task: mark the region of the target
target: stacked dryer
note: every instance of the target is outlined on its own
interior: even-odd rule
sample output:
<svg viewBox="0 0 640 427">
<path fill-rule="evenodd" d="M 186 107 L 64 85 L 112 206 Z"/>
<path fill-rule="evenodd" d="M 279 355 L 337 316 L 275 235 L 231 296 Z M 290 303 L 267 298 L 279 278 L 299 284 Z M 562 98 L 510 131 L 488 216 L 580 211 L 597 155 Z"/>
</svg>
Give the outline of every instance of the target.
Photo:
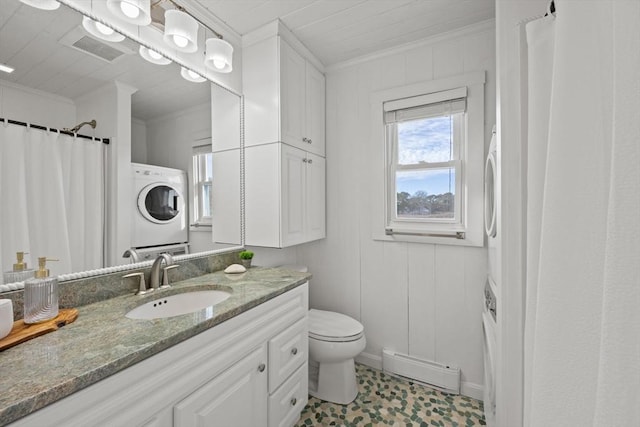
<svg viewBox="0 0 640 427">
<path fill-rule="evenodd" d="M 498 168 L 496 133 L 496 129 L 494 125 L 490 146 L 485 165 L 484 207 L 485 229 L 488 238 L 489 264 L 489 273 L 485 287 L 482 314 L 484 358 L 484 409 L 487 426 L 494 426 L 496 415 L 496 379 L 497 335 L 496 327 L 497 312 L 496 285 L 493 279 L 496 273 L 497 263 L 496 255 L 497 233 L 498 181 Z"/>
</svg>

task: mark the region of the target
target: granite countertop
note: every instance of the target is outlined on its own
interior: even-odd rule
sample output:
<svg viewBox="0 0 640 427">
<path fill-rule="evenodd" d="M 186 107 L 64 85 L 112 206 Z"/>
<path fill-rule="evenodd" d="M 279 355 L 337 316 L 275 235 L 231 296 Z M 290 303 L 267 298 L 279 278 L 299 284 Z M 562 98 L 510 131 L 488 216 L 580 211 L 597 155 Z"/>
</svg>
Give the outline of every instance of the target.
<svg viewBox="0 0 640 427">
<path fill-rule="evenodd" d="M 234 275 L 217 272 L 174 283 L 170 289 L 156 291 L 143 296 L 126 295 L 78 307 L 79 315 L 76 321 L 56 331 L 21 344 L 0 353 L 0 425 L 5 425 L 105 378 L 304 283 L 310 278 L 310 274 L 274 268 L 251 268 L 245 273 Z M 148 301 L 182 292 L 217 289 L 230 291 L 232 296 L 217 305 L 214 310 L 204 310 L 171 318 L 150 320 L 135 320 L 126 318 L 125 314 L 131 309 Z"/>
</svg>

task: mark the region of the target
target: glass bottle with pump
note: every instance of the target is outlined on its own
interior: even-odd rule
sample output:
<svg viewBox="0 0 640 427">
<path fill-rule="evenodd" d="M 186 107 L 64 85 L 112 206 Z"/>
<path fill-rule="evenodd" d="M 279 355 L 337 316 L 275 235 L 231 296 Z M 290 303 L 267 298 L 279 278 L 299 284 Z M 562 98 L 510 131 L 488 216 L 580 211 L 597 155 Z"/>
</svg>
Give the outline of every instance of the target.
<svg viewBox="0 0 640 427">
<path fill-rule="evenodd" d="M 3 283 L 8 284 L 8 283 L 23 282 L 28 279 L 34 277 L 35 269 L 27 269 L 27 264 L 24 260 L 24 256 L 25 252 L 16 252 L 16 256 L 17 260 L 13 265 L 13 270 L 4 272 L 3 275 Z"/>
<path fill-rule="evenodd" d="M 24 296 L 24 323 L 29 324 L 45 321 L 53 318 L 58 315 L 58 291 L 57 287 L 58 281 L 56 277 L 49 277 L 49 271 L 46 267 L 46 262 L 55 260 L 44 257 L 38 257 L 39 268 L 35 273 L 35 277 L 25 281 Z"/>
</svg>

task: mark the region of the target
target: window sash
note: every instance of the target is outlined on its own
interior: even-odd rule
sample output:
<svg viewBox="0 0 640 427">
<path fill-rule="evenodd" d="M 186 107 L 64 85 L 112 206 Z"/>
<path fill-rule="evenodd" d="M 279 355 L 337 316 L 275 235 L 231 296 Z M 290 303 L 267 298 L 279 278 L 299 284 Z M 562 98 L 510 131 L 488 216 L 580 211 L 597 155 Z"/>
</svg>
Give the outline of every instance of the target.
<svg viewBox="0 0 640 427">
<path fill-rule="evenodd" d="M 463 114 L 455 114 L 453 118 L 453 135 L 452 146 L 453 159 L 446 162 L 423 162 L 415 164 L 398 164 L 399 148 L 397 121 L 386 124 L 387 160 L 387 177 L 386 182 L 387 190 L 386 205 L 386 226 L 390 228 L 396 227 L 405 228 L 415 227 L 441 229 L 443 228 L 461 230 L 464 222 L 463 213 L 463 205 L 465 196 L 463 192 L 464 172 L 463 168 L 464 160 L 464 153 L 462 149 L 464 138 L 464 126 L 465 118 Z M 397 190 L 396 183 L 398 171 L 417 171 L 440 170 L 454 168 L 455 178 L 454 213 L 453 218 L 405 218 L 397 216 Z"/>
<path fill-rule="evenodd" d="M 462 164 L 460 160 L 453 160 L 453 161 L 434 164 L 420 168 L 410 167 L 412 168 L 398 168 L 389 174 L 388 185 L 389 192 L 387 196 L 388 204 L 388 216 L 387 225 L 390 227 L 401 224 L 421 224 L 425 225 L 432 224 L 446 224 L 451 225 L 462 224 L 461 211 L 462 213 Z M 453 218 L 409 218 L 398 216 L 397 209 L 397 197 L 398 191 L 396 187 L 397 171 L 407 170 L 422 171 L 429 171 L 442 170 L 445 169 L 453 169 L 455 175 L 454 198 L 454 207 Z"/>
<path fill-rule="evenodd" d="M 209 191 L 209 198 L 205 197 L 205 190 L 208 186 L 211 190 L 213 183 L 211 177 L 207 175 L 207 170 L 212 166 L 207 164 L 211 154 L 211 145 L 195 146 L 192 152 L 193 176 L 193 201 L 192 205 L 193 213 L 193 223 L 197 226 L 211 226 L 212 222 L 212 215 L 204 215 L 207 211 L 206 207 L 207 203 L 209 207 L 208 212 L 211 213 L 212 209 L 211 191 Z"/>
</svg>

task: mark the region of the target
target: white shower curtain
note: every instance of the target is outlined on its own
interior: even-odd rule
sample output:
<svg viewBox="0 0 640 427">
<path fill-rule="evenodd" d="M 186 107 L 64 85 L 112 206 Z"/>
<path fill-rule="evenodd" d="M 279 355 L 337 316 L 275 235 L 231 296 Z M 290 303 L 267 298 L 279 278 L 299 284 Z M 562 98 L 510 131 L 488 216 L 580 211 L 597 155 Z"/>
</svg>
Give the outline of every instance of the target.
<svg viewBox="0 0 640 427">
<path fill-rule="evenodd" d="M 37 267 L 37 257 L 44 256 L 60 260 L 48 264 L 52 275 L 99 268 L 103 267 L 104 217 L 104 144 L 86 139 L 12 124 L 0 123 L 0 250 L 0 266 L 3 271 L 10 270 L 15 259 L 15 251 L 30 252 L 31 268 Z"/>
<path fill-rule="evenodd" d="M 525 426 L 638 426 L 640 414 L 640 2 L 633 0 L 555 0 L 557 15 L 527 24 L 529 59 L 529 94 L 527 248 L 527 294 L 525 323 L 524 422 Z"/>
</svg>

